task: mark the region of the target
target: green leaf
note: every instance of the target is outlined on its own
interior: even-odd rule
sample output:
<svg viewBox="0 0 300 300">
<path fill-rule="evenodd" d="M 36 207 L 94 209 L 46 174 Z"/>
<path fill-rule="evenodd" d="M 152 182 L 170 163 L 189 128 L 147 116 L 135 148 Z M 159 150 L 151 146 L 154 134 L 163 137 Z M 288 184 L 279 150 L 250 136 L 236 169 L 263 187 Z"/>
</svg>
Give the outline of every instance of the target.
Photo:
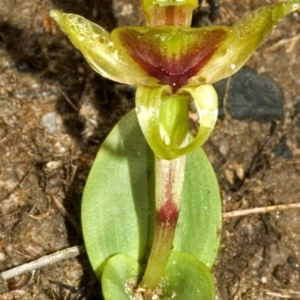
<svg viewBox="0 0 300 300">
<path fill-rule="evenodd" d="M 205 264 L 207 267 L 211 268 L 216 258 L 219 246 L 221 226 L 222 226 L 222 211 L 221 202 L 218 184 L 214 171 L 210 163 L 203 150 L 200 148 L 188 155 L 187 155 L 183 195 L 178 222 L 175 235 L 174 246 L 173 250 L 192 254 Z"/>
<path fill-rule="evenodd" d="M 113 129 L 101 147 L 91 170 L 84 190 L 81 215 L 84 239 L 88 255 L 93 268 L 100 279 L 106 261 L 112 256 L 120 253 L 128 255 L 140 262 L 146 259 L 146 254 L 149 247 L 148 242 L 151 241 L 149 224 L 154 208 L 154 199 L 151 195 L 153 188 L 149 187 L 149 176 L 153 164 L 152 156 L 148 157 L 148 148 L 138 124 L 135 111 L 131 111 L 128 115 L 123 118 Z"/>
<path fill-rule="evenodd" d="M 147 145 L 138 123 L 135 110 L 133 110 L 116 125 L 102 145 L 89 175 L 84 192 L 82 206 L 82 222 L 84 238 L 87 252 L 93 268 L 100 279 L 105 265 L 109 258 L 117 254 L 125 254 L 142 264 L 146 262 L 152 242 L 154 226 L 154 216 L 153 155 Z M 219 232 L 221 225 L 221 212 L 219 192 L 215 176 L 208 160 L 203 150 L 199 149 L 187 156 L 186 175 L 181 210 L 179 217 L 179 227 L 176 231 L 174 247 L 176 251 L 191 253 L 210 268 L 215 258 L 219 242 Z"/>
<path fill-rule="evenodd" d="M 162 300 L 180 299 L 189 300 L 211 300 L 215 299 L 214 285 L 214 281 L 209 269 L 200 261 L 191 255 L 179 252 L 172 252 L 169 259 L 165 272 L 165 278 L 162 284 L 163 288 L 163 295 Z"/>
<path fill-rule="evenodd" d="M 142 270 L 140 266 L 137 261 L 130 257 L 126 255 L 122 254 L 118 254 L 109 259 L 104 269 L 103 273 L 102 280 L 101 280 L 103 293 L 105 300 L 128 300 L 132 299 L 133 294 L 130 287 L 132 286 L 136 286 L 141 275 Z"/>
<path fill-rule="evenodd" d="M 192 255 L 179 252 L 172 252 L 168 261 L 161 286 L 157 289 L 157 293 L 160 295 L 159 299 L 164 300 L 178 299 L 191 300 L 214 300 L 214 281 L 210 271 L 204 264 Z M 139 264 L 132 258 L 122 254 L 118 254 L 109 259 L 103 271 L 102 282 L 103 295 L 106 300 L 119 300 L 142 299 L 137 296 L 134 299 L 134 293 L 132 288 L 137 287 L 142 270 Z M 151 291 L 152 295 L 155 296 L 155 292 Z"/>
</svg>

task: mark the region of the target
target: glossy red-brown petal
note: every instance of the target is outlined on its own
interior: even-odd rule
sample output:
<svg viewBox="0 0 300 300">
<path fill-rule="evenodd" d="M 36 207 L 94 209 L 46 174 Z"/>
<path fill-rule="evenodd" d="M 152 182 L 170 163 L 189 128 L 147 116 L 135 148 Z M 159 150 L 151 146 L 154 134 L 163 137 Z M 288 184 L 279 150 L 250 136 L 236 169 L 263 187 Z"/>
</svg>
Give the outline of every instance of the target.
<svg viewBox="0 0 300 300">
<path fill-rule="evenodd" d="M 112 38 L 116 44 L 118 44 L 120 49 L 123 48 L 127 55 L 145 71 L 150 77 L 154 77 L 158 79 L 160 84 L 171 86 L 174 92 L 181 87 L 187 84 L 190 78 L 194 76 L 207 64 L 218 49 L 221 43 L 225 40 L 228 35 L 229 30 L 225 27 L 211 27 L 200 29 L 196 29 L 164 26 L 166 27 L 154 28 L 129 27 L 118 29 L 113 32 Z"/>
</svg>

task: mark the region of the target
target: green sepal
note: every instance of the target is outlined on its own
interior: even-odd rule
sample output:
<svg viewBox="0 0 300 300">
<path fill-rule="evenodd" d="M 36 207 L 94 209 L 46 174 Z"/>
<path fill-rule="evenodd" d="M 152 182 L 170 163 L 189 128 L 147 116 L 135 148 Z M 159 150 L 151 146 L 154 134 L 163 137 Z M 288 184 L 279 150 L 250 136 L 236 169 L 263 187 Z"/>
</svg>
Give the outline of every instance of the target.
<svg viewBox="0 0 300 300">
<path fill-rule="evenodd" d="M 101 282 L 103 294 L 105 300 L 128 300 L 132 299 L 133 295 L 131 287 L 137 285 L 142 274 L 142 269 L 138 262 L 129 256 L 122 254 L 117 254 L 108 260 L 104 268 L 102 277 Z"/>
<path fill-rule="evenodd" d="M 276 4 L 264 6 L 248 14 L 240 20 L 235 23 L 231 28 L 231 33 L 226 40 L 223 41 L 218 50 L 207 64 L 203 68 L 199 73 L 190 80 L 189 85 L 198 85 L 202 83 L 213 83 L 229 76 L 238 71 L 250 57 L 256 49 L 264 40 L 283 17 L 299 8 L 299 0 L 295 0 L 287 2 L 281 2 Z"/>
<path fill-rule="evenodd" d="M 64 13 L 58 10 L 52 10 L 50 13 L 51 17 L 56 21 L 63 32 L 68 35 L 70 40 L 73 44 L 83 55 L 92 68 L 98 73 L 104 77 L 121 83 L 132 85 L 137 85 L 144 78 L 149 77 L 139 66 L 126 57 L 120 49 L 115 45 L 111 39 L 111 35 L 105 29 L 94 23 L 78 15 Z"/>
</svg>

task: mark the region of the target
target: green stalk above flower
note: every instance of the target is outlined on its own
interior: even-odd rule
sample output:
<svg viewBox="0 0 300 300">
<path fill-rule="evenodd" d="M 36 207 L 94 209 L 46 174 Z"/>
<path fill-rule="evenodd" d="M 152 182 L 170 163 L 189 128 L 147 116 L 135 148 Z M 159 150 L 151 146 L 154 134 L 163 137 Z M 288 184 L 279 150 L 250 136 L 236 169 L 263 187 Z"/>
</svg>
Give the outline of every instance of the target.
<svg viewBox="0 0 300 300">
<path fill-rule="evenodd" d="M 192 17 L 192 11 L 198 7 L 198 0 L 155 0 L 157 1 L 149 0 L 140 0 L 145 13 L 147 26 L 151 26 L 152 27 L 166 25 L 186 26 L 190 26 Z"/>
</svg>

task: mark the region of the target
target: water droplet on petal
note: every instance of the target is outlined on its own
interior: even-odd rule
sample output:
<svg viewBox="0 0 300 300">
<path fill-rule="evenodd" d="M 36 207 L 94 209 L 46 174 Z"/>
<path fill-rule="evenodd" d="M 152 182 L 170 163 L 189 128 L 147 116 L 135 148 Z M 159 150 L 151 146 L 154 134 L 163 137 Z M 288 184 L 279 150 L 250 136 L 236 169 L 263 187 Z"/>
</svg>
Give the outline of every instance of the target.
<svg viewBox="0 0 300 300">
<path fill-rule="evenodd" d="M 105 44 L 106 42 L 106 38 L 104 36 L 100 36 L 102 37 L 99 37 L 99 41 L 101 44 Z"/>
<path fill-rule="evenodd" d="M 141 113 L 141 108 L 142 107 L 138 106 L 134 109 L 136 109 L 136 113 L 138 114 Z"/>
</svg>

